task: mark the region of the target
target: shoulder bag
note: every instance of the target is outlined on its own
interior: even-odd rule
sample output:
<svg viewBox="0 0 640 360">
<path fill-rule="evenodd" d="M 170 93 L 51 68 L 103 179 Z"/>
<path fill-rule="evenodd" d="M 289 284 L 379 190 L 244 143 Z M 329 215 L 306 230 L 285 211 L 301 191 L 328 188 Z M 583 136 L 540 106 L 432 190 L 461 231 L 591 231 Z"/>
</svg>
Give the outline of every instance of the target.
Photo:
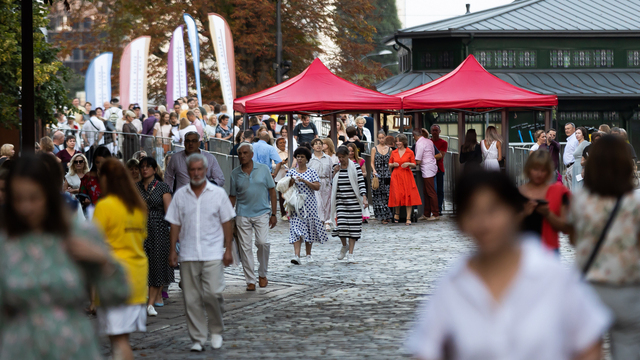
<svg viewBox="0 0 640 360">
<path fill-rule="evenodd" d="M 619 197 L 603 229 L 601 234 L 590 255 L 582 270 L 583 277 L 585 277 L 590 269 L 605 239 L 609 229 L 619 209 L 620 205 L 622 201 L 622 197 Z"/>
</svg>

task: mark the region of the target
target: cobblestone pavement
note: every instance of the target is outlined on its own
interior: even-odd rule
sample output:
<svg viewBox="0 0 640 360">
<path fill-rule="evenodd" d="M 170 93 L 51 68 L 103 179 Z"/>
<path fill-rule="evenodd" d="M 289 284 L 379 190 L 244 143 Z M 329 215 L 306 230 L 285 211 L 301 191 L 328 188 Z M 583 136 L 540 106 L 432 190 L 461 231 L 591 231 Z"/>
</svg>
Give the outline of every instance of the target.
<svg viewBox="0 0 640 360">
<path fill-rule="evenodd" d="M 213 350 L 207 342 L 205 353 L 189 353 L 191 342 L 187 334 L 181 293 L 175 283 L 170 288 L 170 298 L 164 307 L 158 308 L 159 316 L 148 320 L 148 333 L 133 334 L 131 340 L 137 358 L 170 359 L 335 359 L 395 359 L 408 357 L 402 351 L 402 344 L 415 316 L 415 309 L 424 296 L 432 293 L 439 277 L 461 254 L 471 250 L 471 243 L 458 232 L 452 218 L 443 217 L 439 222 L 419 222 L 410 227 L 403 224 L 383 225 L 374 220 L 363 226 L 363 238 L 356 245 L 355 253 L 357 262 L 352 264 L 336 260 L 341 245 L 337 237 L 313 248 L 314 263 L 297 266 L 289 263 L 294 249 L 288 243 L 288 222 L 279 221 L 277 227 L 270 232 L 271 256 L 269 267 L 269 287 L 246 293 L 241 267 L 227 268 L 225 299 L 226 303 L 224 343 L 221 350 Z M 564 261 L 572 261 L 572 252 L 564 240 L 562 252 Z"/>
</svg>

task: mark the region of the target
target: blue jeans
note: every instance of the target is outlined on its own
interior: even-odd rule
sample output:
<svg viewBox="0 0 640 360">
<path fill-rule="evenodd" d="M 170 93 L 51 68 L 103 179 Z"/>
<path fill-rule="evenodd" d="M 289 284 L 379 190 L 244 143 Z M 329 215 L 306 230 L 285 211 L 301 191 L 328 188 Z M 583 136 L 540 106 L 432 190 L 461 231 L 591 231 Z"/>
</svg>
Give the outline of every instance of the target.
<svg viewBox="0 0 640 360">
<path fill-rule="evenodd" d="M 435 186 L 438 200 L 439 212 L 441 216 L 442 214 L 444 198 L 444 186 L 443 184 L 444 172 L 442 172 L 438 171 L 435 177 Z"/>
</svg>

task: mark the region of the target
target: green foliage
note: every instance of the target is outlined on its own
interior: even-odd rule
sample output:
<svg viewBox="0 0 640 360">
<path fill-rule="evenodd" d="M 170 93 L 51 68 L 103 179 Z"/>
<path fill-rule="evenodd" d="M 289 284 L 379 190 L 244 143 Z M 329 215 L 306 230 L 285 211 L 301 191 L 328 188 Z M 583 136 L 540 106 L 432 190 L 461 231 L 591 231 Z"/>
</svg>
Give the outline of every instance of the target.
<svg viewBox="0 0 640 360">
<path fill-rule="evenodd" d="M 57 58 L 58 50 L 45 41 L 45 37 L 40 28 L 48 26 L 48 9 L 44 3 L 34 0 L 32 3 L 33 7 L 34 45 L 35 111 L 36 119 L 41 119 L 43 123 L 54 122 L 54 112 L 62 111 L 65 106 L 72 107 L 62 82 L 69 80 L 71 73 Z M 21 103 L 22 65 L 22 43 L 20 2 L 15 0 L 0 0 L 0 55 L 0 125 L 8 128 L 19 124 L 18 108 Z"/>
</svg>

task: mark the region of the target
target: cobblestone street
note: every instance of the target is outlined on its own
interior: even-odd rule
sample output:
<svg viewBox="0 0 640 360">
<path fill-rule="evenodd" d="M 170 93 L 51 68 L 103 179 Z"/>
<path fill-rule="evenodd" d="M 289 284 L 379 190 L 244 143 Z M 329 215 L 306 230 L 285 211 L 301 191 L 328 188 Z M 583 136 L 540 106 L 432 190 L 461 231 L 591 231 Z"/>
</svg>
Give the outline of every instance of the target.
<svg viewBox="0 0 640 360">
<path fill-rule="evenodd" d="M 340 248 L 339 239 L 331 237 L 329 242 L 313 247 L 314 263 L 296 266 L 289 262 L 294 249 L 288 243 L 288 222 L 279 221 L 277 227 L 270 232 L 271 246 L 269 287 L 246 293 L 242 267 L 231 267 L 226 270 L 225 317 L 226 330 L 222 349 L 213 351 L 208 342 L 203 353 L 189 353 L 191 342 L 187 333 L 180 289 L 174 283 L 170 289 L 170 297 L 163 308 L 157 308 L 159 316 L 148 319 L 148 333 L 132 335 L 132 342 L 137 358 L 170 359 L 258 359 L 270 358 L 285 359 L 392 359 L 406 357 L 402 350 L 402 344 L 415 316 L 415 309 L 424 296 L 432 293 L 440 276 L 460 254 L 470 250 L 471 244 L 457 231 L 452 218 L 444 217 L 439 222 L 420 222 L 410 227 L 400 224 L 383 225 L 374 220 L 363 226 L 364 238 L 355 246 L 356 263 L 350 264 L 336 259 Z M 563 240 L 563 257 L 565 261 L 573 257 L 570 249 Z"/>
</svg>

